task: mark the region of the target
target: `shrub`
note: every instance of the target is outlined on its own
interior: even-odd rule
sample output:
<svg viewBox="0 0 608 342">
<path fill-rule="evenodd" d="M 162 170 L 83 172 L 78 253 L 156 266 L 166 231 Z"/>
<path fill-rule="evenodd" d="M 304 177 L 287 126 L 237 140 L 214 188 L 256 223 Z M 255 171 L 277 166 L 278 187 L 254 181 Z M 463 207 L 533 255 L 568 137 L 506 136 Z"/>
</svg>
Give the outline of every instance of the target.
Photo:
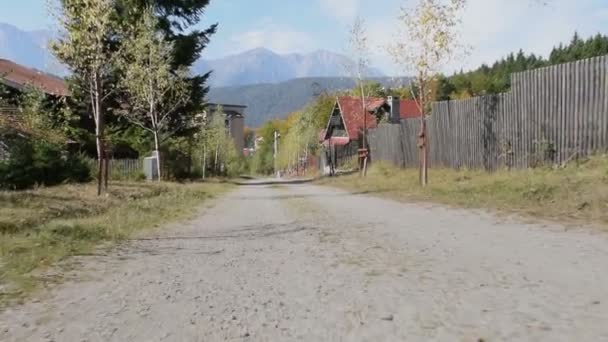
<svg viewBox="0 0 608 342">
<path fill-rule="evenodd" d="M 78 155 L 70 155 L 58 145 L 39 139 L 30 139 L 18 136 L 14 136 L 7 139 L 9 148 L 9 158 L 0 162 L 0 189 L 18 190 L 32 187 L 36 185 L 54 185 L 66 182 L 85 182 L 91 180 L 91 169 L 83 158 Z"/>
</svg>

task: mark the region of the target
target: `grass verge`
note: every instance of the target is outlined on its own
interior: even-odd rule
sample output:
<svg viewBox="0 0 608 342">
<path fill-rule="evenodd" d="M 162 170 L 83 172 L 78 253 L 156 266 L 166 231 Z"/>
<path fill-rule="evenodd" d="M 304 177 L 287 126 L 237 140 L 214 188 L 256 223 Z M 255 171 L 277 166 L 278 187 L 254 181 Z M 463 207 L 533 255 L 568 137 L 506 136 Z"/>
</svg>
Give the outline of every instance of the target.
<svg viewBox="0 0 608 342">
<path fill-rule="evenodd" d="M 399 169 L 383 163 L 376 163 L 371 167 L 367 178 L 359 178 L 358 174 L 322 179 L 317 183 L 335 186 L 361 193 L 366 193 L 403 201 L 419 200 L 436 202 L 468 208 L 487 208 L 544 219 L 577 222 L 589 222 L 598 223 L 606 230 L 608 226 L 608 156 L 590 158 L 577 164 L 572 164 L 562 169 L 541 168 L 525 170 L 503 171 L 489 173 L 482 171 L 443 169 L 429 169 L 429 185 L 423 188 L 418 185 L 418 169 Z"/>
<path fill-rule="evenodd" d="M 230 185 L 226 183 L 192 183 L 188 184 L 158 183 L 115 182 L 110 184 L 109 193 L 100 197 L 96 196 L 96 186 L 92 184 L 76 185 L 66 185 L 19 192 L 0 192 L 0 307 L 12 302 L 21 300 L 47 280 L 40 276 L 37 271 L 60 261 L 70 256 L 88 254 L 101 244 L 117 242 L 123 240 L 144 229 L 158 227 L 171 221 L 182 219 L 194 214 L 198 206 L 205 200 L 213 197 L 229 189 Z"/>
</svg>

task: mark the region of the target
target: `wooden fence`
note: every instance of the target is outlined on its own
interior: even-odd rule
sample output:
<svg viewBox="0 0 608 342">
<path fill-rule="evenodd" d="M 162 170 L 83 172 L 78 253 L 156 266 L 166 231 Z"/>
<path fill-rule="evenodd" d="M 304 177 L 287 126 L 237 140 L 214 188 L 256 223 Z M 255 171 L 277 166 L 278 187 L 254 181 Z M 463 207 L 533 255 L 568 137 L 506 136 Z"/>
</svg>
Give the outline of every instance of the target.
<svg viewBox="0 0 608 342">
<path fill-rule="evenodd" d="M 139 159 L 109 159 L 109 165 L 108 171 L 109 175 L 109 179 L 130 179 L 139 177 L 143 172 L 143 161 Z M 90 160 L 91 168 L 94 172 L 94 176 L 96 176 L 98 168 L 97 160 L 92 159 Z"/>
<path fill-rule="evenodd" d="M 511 91 L 507 93 L 477 97 L 465 100 L 437 102 L 432 105 L 432 114 L 428 119 L 430 166 L 480 168 L 491 170 L 506 167 L 528 168 L 541 164 L 562 164 L 576 158 L 596 153 L 605 153 L 608 149 L 608 88 L 607 84 L 608 56 L 604 56 L 513 74 L 511 78 Z M 413 167 L 418 165 L 418 151 L 416 145 L 416 135 L 420 124 L 418 119 L 408 119 L 397 125 L 384 124 L 369 132 L 372 160 L 386 160 L 403 167 Z"/>
<path fill-rule="evenodd" d="M 358 145 L 357 142 L 352 142 L 344 146 L 331 145 L 329 151 L 331 160 L 335 168 L 339 169 L 356 165 Z"/>
</svg>

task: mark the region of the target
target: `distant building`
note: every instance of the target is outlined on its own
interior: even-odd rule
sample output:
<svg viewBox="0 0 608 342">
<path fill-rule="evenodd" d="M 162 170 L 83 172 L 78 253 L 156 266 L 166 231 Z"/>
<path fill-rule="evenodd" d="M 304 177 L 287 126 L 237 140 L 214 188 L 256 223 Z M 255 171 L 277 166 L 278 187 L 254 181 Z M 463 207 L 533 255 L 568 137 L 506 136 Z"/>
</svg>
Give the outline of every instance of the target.
<svg viewBox="0 0 608 342">
<path fill-rule="evenodd" d="M 364 127 L 369 130 L 377 127 L 379 123 L 383 122 L 396 124 L 405 119 L 420 117 L 422 113 L 414 100 L 401 100 L 395 97 L 381 98 L 370 97 L 366 99 L 366 107 L 364 112 L 361 97 L 342 96 L 337 98 L 325 130 L 319 131 L 319 141 L 324 147 L 327 155 L 328 163 L 334 166 L 338 166 L 356 156 L 358 149 L 363 147 L 362 134 Z"/>
<path fill-rule="evenodd" d="M 18 91 L 22 91 L 29 87 L 36 89 L 48 95 L 56 97 L 66 97 L 71 96 L 66 82 L 62 78 L 34 69 L 26 67 L 5 59 L 0 59 L 0 83 L 11 89 Z"/>
<path fill-rule="evenodd" d="M 361 98 L 348 96 L 337 97 L 336 103 L 329 118 L 326 129 L 322 130 L 319 137 L 320 141 L 325 145 L 329 144 L 342 146 L 354 143 L 359 145 L 364 126 L 368 129 L 376 128 L 379 122 L 398 123 L 403 119 L 421 117 L 421 112 L 414 100 L 401 100 L 395 97 L 381 98 L 377 98 L 371 97 L 366 99 L 366 108 L 364 117 Z"/>
<path fill-rule="evenodd" d="M 220 106 L 225 116 L 225 126 L 233 140 L 237 151 L 242 153 L 245 146 L 244 131 L 244 114 L 247 107 L 242 105 L 229 104 L 207 103 L 204 110 L 204 120 L 208 122 L 211 120 L 211 117 L 217 110 Z"/>
<path fill-rule="evenodd" d="M 0 105 L 0 120 L 17 131 L 23 136 L 27 136 L 29 132 L 21 125 L 20 110 L 18 107 L 18 96 L 25 90 L 29 88 L 35 89 L 45 94 L 49 101 L 60 101 L 70 96 L 70 92 L 66 83 L 62 78 L 34 69 L 26 67 L 5 59 L 0 59 L 0 85 L 8 91 L 6 98 L 2 98 Z M 5 141 L 0 140 L 0 161 L 9 157 L 9 147 Z"/>
</svg>

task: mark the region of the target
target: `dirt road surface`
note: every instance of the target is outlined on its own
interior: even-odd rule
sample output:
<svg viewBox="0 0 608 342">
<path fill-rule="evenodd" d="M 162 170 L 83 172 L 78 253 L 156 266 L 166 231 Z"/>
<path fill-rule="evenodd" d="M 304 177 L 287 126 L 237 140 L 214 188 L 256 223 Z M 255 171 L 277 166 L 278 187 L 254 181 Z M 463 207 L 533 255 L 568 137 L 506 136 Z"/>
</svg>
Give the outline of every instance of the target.
<svg viewBox="0 0 608 342">
<path fill-rule="evenodd" d="M 421 204 L 404 204 L 305 184 L 242 186 L 215 203 L 196 219 L 152 236 L 132 241 L 105 256 L 81 257 L 81 279 L 58 286 L 40 298 L 0 313 L 0 341 L 578 341 L 608 341 L 608 235 L 583 229 L 565 231 L 561 226 L 527 224 L 482 213 Z"/>
</svg>

